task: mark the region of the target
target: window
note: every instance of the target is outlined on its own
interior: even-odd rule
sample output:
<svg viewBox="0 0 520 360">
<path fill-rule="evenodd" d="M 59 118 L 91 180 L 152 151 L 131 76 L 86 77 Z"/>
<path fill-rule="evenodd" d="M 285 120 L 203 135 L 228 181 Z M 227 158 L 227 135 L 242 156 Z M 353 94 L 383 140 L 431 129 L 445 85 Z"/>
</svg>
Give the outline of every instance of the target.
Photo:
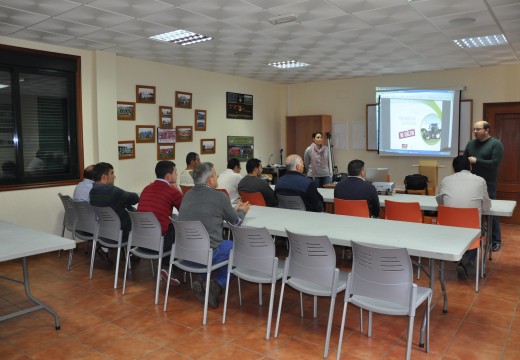
<svg viewBox="0 0 520 360">
<path fill-rule="evenodd" d="M 81 142 L 81 135 L 78 130 L 81 126 L 78 108 L 80 101 L 78 88 L 80 88 L 80 57 L 2 46 L 0 47 L 0 190 L 52 186 L 58 186 L 75 183 L 80 178 L 82 162 L 82 154 L 78 146 Z"/>
</svg>

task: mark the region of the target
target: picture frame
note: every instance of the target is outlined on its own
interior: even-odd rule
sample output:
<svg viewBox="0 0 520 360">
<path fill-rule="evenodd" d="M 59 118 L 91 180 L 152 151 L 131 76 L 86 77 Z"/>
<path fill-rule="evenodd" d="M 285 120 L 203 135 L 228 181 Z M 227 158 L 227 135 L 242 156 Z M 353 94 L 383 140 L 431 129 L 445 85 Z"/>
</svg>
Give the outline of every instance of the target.
<svg viewBox="0 0 520 360">
<path fill-rule="evenodd" d="M 159 127 L 165 129 L 172 129 L 173 127 L 173 107 L 169 106 L 159 106 Z"/>
<path fill-rule="evenodd" d="M 142 85 L 136 85 L 136 103 L 153 104 L 157 103 L 156 102 L 156 87 L 154 86 Z"/>
<path fill-rule="evenodd" d="M 169 144 L 162 144 L 158 143 L 157 146 L 157 160 L 174 160 L 175 158 L 175 143 Z"/>
<path fill-rule="evenodd" d="M 205 110 L 196 109 L 194 112 L 194 123 L 195 131 L 206 131 L 207 119 L 207 111 Z"/>
<path fill-rule="evenodd" d="M 143 125 L 136 125 L 136 143 L 155 143 L 155 126 Z"/>
<path fill-rule="evenodd" d="M 133 102 L 128 102 L 118 101 L 117 104 L 117 120 L 126 120 L 135 121 L 135 108 L 136 104 Z"/>
<path fill-rule="evenodd" d="M 215 154 L 216 152 L 216 139 L 212 138 L 214 139 L 201 139 L 200 142 L 200 154 Z"/>
<path fill-rule="evenodd" d="M 160 144 L 167 144 L 165 143 L 171 144 L 176 142 L 176 129 L 173 128 L 171 129 L 158 128 L 157 131 L 157 143 Z"/>
<path fill-rule="evenodd" d="M 191 109 L 192 107 L 192 93 L 180 91 L 176 91 L 175 94 L 175 106 L 176 108 L 180 108 Z"/>
<path fill-rule="evenodd" d="M 120 160 L 131 159 L 135 159 L 135 141 L 131 140 L 125 140 L 123 141 L 118 141 L 118 150 L 119 158 Z"/>
<path fill-rule="evenodd" d="M 192 142 L 193 140 L 193 127 L 191 126 L 177 126 L 176 129 L 176 142 Z"/>
<path fill-rule="evenodd" d="M 230 92 L 226 92 L 226 118 L 235 119 L 253 120 L 253 95 Z"/>
</svg>

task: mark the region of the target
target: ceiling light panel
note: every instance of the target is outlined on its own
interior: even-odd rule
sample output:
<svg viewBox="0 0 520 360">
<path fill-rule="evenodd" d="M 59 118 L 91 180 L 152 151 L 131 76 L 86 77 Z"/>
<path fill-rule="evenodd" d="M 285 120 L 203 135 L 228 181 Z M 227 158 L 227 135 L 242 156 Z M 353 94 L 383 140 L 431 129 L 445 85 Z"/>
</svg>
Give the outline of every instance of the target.
<svg viewBox="0 0 520 360">
<path fill-rule="evenodd" d="M 507 39 L 505 38 L 504 34 L 498 34 L 496 35 L 492 35 L 476 37 L 468 38 L 457 39 L 453 40 L 459 47 L 464 48 L 476 48 L 492 46 L 504 45 L 508 43 Z"/>
<path fill-rule="evenodd" d="M 309 64 L 301 62 L 299 62 L 295 60 L 290 60 L 286 61 L 282 61 L 278 62 L 268 63 L 268 65 L 281 69 L 289 69 L 296 68 L 305 67 L 309 66 Z"/>
<path fill-rule="evenodd" d="M 199 34 L 195 33 L 185 30 L 180 29 L 175 31 L 165 33 L 152 36 L 149 38 L 154 40 L 159 41 L 177 44 L 183 46 L 201 42 L 212 40 L 214 38 Z"/>
</svg>

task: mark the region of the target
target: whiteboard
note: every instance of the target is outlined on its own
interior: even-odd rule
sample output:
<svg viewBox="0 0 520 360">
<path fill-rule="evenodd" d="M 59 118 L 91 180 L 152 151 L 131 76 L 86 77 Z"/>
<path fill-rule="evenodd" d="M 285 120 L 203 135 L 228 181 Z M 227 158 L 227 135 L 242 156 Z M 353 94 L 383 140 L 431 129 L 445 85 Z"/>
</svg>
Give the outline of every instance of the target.
<svg viewBox="0 0 520 360">
<path fill-rule="evenodd" d="M 459 151 L 464 151 L 466 145 L 471 139 L 471 132 L 473 120 L 473 100 L 469 99 L 470 100 L 461 100 L 459 135 Z M 377 116 L 378 104 L 366 104 L 366 151 L 378 151 L 377 134 Z"/>
</svg>

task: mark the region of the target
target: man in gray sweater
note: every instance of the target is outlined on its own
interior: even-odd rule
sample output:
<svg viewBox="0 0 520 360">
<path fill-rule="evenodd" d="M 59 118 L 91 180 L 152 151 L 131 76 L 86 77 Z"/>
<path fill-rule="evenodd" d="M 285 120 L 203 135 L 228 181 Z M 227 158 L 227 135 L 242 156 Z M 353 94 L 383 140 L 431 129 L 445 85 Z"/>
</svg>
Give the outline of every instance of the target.
<svg viewBox="0 0 520 360">
<path fill-rule="evenodd" d="M 229 259 L 229 255 L 232 248 L 232 240 L 222 240 L 223 221 L 226 221 L 233 225 L 237 226 L 241 224 L 250 207 L 249 203 L 239 203 L 233 208 L 229 198 L 222 192 L 215 190 L 218 186 L 216 171 L 212 163 L 207 162 L 199 164 L 192 174 L 194 182 L 194 186 L 183 198 L 179 212 L 178 221 L 201 221 L 208 233 L 213 251 L 213 263 L 215 264 Z M 216 271 L 210 284 L 209 303 L 212 307 L 217 308 L 219 304 L 219 297 L 226 285 L 227 271 L 227 267 L 222 267 Z M 193 281 L 193 287 L 199 300 L 204 301 L 205 289 L 206 284 L 202 281 Z"/>
</svg>

